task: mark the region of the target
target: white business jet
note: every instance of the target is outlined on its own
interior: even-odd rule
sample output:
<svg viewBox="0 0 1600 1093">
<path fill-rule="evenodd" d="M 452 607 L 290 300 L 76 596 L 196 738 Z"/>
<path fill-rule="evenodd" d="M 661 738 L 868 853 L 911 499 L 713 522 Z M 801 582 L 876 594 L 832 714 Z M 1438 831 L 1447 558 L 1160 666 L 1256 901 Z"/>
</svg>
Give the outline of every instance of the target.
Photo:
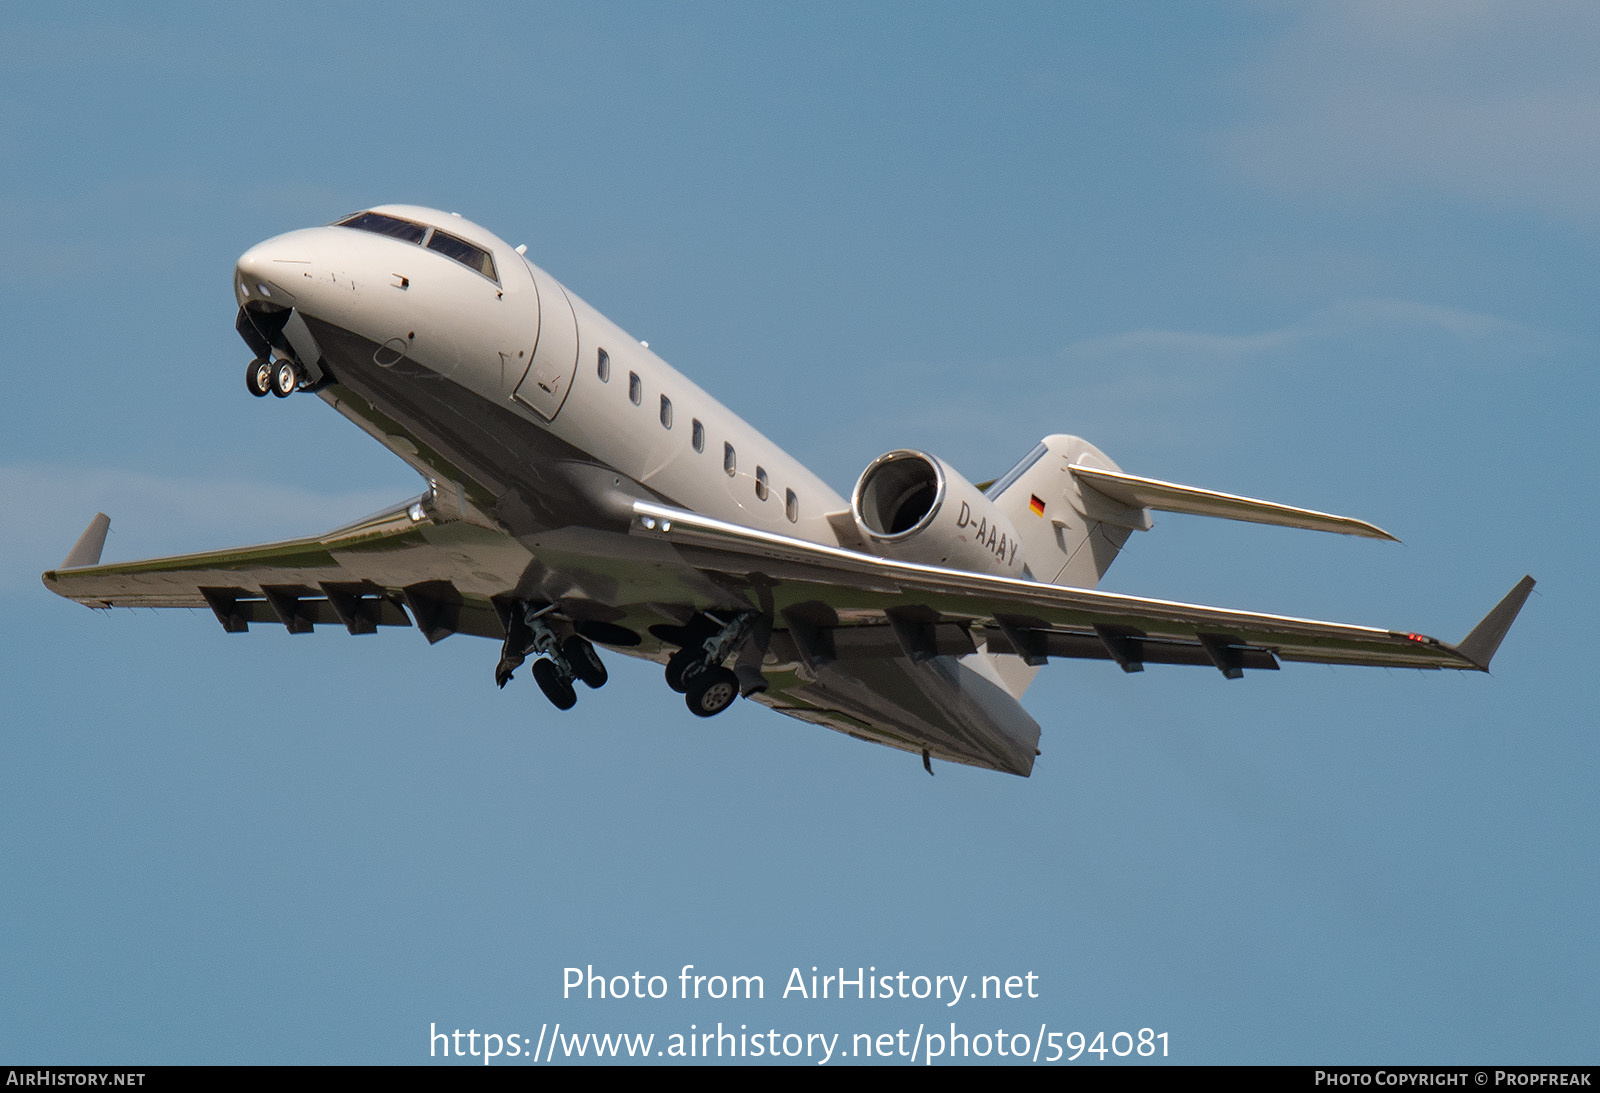
<svg viewBox="0 0 1600 1093">
<path fill-rule="evenodd" d="M 1386 539 L 1389 534 L 1362 521 L 1125 474 L 1096 447 L 1074 436 L 1048 435 L 999 480 L 975 486 L 933 454 L 891 450 L 866 467 L 848 500 L 498 237 L 455 214 L 390 204 L 268 240 L 244 253 L 234 274 L 238 331 L 255 355 L 245 377 L 254 396 L 312 393 L 415 468 L 428 483 L 421 497 L 318 537 L 152 560 L 100 565 L 109 519 L 98 513 L 59 568 L 42 575 L 49 589 L 90 607 L 208 607 L 228 633 L 275 621 L 297 635 L 337 623 L 355 635 L 415 624 L 431 643 L 460 632 L 502 641 L 494 678 L 503 687 L 528 657 L 541 692 L 561 710 L 608 677 L 595 646 L 657 661 L 694 714 L 712 717 L 743 695 L 790 716 L 921 755 L 1028 776 L 1041 730 L 1018 701 L 1048 657 L 1108 660 L 1131 673 L 1153 663 L 1209 666 L 1229 679 L 1285 661 L 1484 670 L 1535 583 L 1527 576 L 1457 645 L 1419 634 L 1095 592 L 1122 545 L 1156 509 Z"/>
</svg>

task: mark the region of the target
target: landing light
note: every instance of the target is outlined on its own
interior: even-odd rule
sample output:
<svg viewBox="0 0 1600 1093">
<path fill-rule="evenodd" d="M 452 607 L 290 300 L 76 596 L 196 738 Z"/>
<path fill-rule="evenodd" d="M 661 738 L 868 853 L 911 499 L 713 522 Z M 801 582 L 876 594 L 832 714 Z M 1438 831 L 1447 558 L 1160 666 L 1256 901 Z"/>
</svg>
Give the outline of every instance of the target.
<svg viewBox="0 0 1600 1093">
<path fill-rule="evenodd" d="M 262 296 L 270 298 L 271 293 L 267 285 L 263 283 L 258 283 L 256 287 Z"/>
<path fill-rule="evenodd" d="M 425 514 L 422 506 L 420 502 L 414 502 L 408 508 L 407 513 L 410 519 L 414 522 L 419 522 L 423 520 Z"/>
<path fill-rule="evenodd" d="M 655 530 L 655 521 L 653 517 L 645 516 L 641 518 L 641 525 L 647 530 Z"/>
</svg>

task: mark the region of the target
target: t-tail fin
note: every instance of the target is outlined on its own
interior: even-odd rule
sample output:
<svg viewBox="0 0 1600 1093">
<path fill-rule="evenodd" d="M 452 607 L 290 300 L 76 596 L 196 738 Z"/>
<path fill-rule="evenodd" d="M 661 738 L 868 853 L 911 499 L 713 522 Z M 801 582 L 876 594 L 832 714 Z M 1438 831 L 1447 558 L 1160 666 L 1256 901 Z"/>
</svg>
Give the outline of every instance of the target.
<svg viewBox="0 0 1600 1093">
<path fill-rule="evenodd" d="M 1028 568 L 1035 580 L 1056 585 L 1091 588 L 1097 585 L 1133 530 L 1145 530 L 1152 526 L 1146 508 L 1127 504 L 1085 484 L 1071 470 L 1076 466 L 1118 473 L 1119 468 L 1095 446 L 1078 437 L 1058 434 L 1045 437 L 1020 463 L 988 489 L 988 495 L 1017 528 Z"/>
</svg>

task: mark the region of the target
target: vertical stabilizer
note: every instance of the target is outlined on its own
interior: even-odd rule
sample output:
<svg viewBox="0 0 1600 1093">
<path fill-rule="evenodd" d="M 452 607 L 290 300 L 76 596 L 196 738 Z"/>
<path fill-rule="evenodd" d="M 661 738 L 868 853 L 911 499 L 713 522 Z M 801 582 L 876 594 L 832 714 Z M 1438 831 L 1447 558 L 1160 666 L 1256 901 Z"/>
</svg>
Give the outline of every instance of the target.
<svg viewBox="0 0 1600 1093">
<path fill-rule="evenodd" d="M 1082 484 L 1069 470 L 1075 464 L 1113 471 L 1121 469 L 1092 444 L 1075 436 L 1058 434 L 1045 437 L 1027 457 L 990 488 L 989 495 L 1017 527 L 1030 573 L 1040 582 L 1072 587 L 1095 588 L 1133 530 L 1146 530 L 1151 526 L 1147 510 L 1126 505 Z"/>
</svg>

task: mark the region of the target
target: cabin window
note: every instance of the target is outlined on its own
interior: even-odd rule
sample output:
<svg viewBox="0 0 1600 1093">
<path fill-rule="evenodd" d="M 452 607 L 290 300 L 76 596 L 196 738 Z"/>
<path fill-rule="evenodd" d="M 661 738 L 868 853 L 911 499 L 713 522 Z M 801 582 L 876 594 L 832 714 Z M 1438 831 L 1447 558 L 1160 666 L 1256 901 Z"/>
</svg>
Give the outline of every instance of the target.
<svg viewBox="0 0 1600 1093">
<path fill-rule="evenodd" d="M 610 374 L 610 362 L 608 353 L 603 348 L 598 350 L 597 359 L 597 375 L 602 382 L 609 382 Z"/>
<path fill-rule="evenodd" d="M 663 394 L 660 398 L 660 421 L 664 428 L 671 429 L 673 422 L 673 411 L 672 404 L 669 398 Z"/>
<path fill-rule="evenodd" d="M 427 242 L 427 248 L 442 254 L 468 267 L 492 280 L 497 280 L 495 266 L 491 255 L 485 250 L 445 231 L 435 228 Z"/>
<path fill-rule="evenodd" d="M 422 242 L 427 230 L 423 225 L 399 218 L 375 212 L 361 212 L 336 222 L 336 226 L 343 226 L 400 239 L 409 243 L 418 244 Z"/>
<path fill-rule="evenodd" d="M 692 432 L 691 436 L 693 449 L 697 452 L 704 452 L 705 436 L 704 426 L 698 419 L 694 419 L 692 423 Z"/>
<path fill-rule="evenodd" d="M 641 405 L 642 401 L 642 381 L 636 372 L 630 372 L 629 379 L 629 398 L 634 405 Z"/>
<path fill-rule="evenodd" d="M 785 512 L 788 520 L 792 523 L 797 522 L 798 518 L 798 497 L 792 489 L 786 489 Z"/>
<path fill-rule="evenodd" d="M 735 476 L 737 472 L 737 463 L 735 451 L 731 443 L 725 443 L 723 464 L 726 474 L 731 477 Z"/>
<path fill-rule="evenodd" d="M 769 495 L 769 482 L 767 473 L 764 468 L 758 465 L 756 469 L 755 482 L 755 491 L 758 499 L 765 501 Z"/>
</svg>

